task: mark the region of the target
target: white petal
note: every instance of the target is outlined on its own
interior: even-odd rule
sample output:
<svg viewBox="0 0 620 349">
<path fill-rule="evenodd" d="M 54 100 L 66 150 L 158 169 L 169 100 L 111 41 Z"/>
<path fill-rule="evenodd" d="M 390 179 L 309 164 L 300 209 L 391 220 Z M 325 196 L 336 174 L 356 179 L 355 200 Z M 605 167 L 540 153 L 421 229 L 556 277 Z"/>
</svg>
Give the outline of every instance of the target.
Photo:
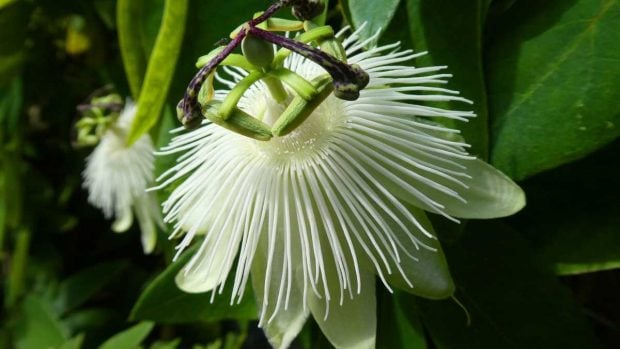
<svg viewBox="0 0 620 349">
<path fill-rule="evenodd" d="M 132 212 L 130 207 L 126 207 L 126 208 L 117 212 L 117 216 L 111 227 L 113 231 L 117 233 L 121 233 L 127 231 L 131 226 L 133 221 L 133 217 Z"/>
<path fill-rule="evenodd" d="M 456 217 L 478 219 L 487 219 L 503 217 L 511 215 L 521 210 L 526 205 L 526 199 L 525 194 L 522 189 L 507 176 L 490 165 L 480 160 L 475 160 L 466 162 L 467 172 L 473 178 L 465 182 L 469 186 L 468 190 L 461 191 L 461 195 L 466 202 L 446 199 L 446 213 Z"/>
<path fill-rule="evenodd" d="M 433 299 L 443 299 L 451 296 L 454 292 L 455 287 L 444 255 L 438 240 L 429 238 L 419 231 L 416 235 L 425 246 L 418 245 L 418 250 L 412 243 L 408 233 L 397 226 L 391 226 L 393 232 L 402 245 L 400 252 L 401 258 L 401 267 L 403 274 L 397 271 L 385 276 L 389 283 L 402 289 L 410 293 L 423 297 Z M 428 233 L 435 235 L 433 228 L 424 211 L 413 207 L 408 207 L 409 210 Z M 415 227 L 410 227 L 412 231 L 419 230 Z"/>
<path fill-rule="evenodd" d="M 272 346 L 277 349 L 287 349 L 301 331 L 310 313 L 303 303 L 302 291 L 297 282 L 292 282 L 290 296 L 287 303 L 285 292 L 281 291 L 286 288 L 287 282 L 284 278 L 282 259 L 284 244 L 281 240 L 275 245 L 273 259 L 278 262 L 272 264 L 273 268 L 270 274 L 266 275 L 266 267 L 268 263 L 268 247 L 267 238 L 262 238 L 257 249 L 252 266 L 251 277 L 253 289 L 260 312 L 260 324 Z M 267 278 L 269 278 L 269 285 L 266 290 Z M 301 271 L 296 269 L 295 273 Z"/>
<path fill-rule="evenodd" d="M 221 285 L 226 279 L 235 259 L 230 257 L 236 255 L 239 245 L 238 236 L 230 231 L 222 232 L 210 232 L 197 253 L 184 268 L 180 270 L 175 279 L 177 286 L 184 291 L 190 293 L 201 293 L 210 291 Z"/>
<path fill-rule="evenodd" d="M 157 226 L 164 228 L 161 216 L 161 212 L 154 193 L 144 193 L 146 194 L 136 199 L 134 206 L 136 217 L 139 223 L 141 232 L 141 241 L 145 255 L 151 253 L 154 249 L 156 245 L 157 235 Z"/>
<path fill-rule="evenodd" d="M 326 314 L 326 299 L 317 297 L 313 294 L 309 295 L 308 303 L 314 318 L 324 334 L 336 349 L 370 349 L 375 348 L 376 334 L 376 309 L 375 276 L 370 273 L 362 273 L 361 277 L 363 286 L 360 294 L 354 294 L 353 298 L 345 296 L 341 305 L 335 299 L 331 300 L 332 304 L 329 305 L 329 314 Z M 335 287 L 338 285 L 337 277 L 333 271 L 336 266 L 330 265 L 334 268 L 328 268 L 328 279 L 330 284 Z"/>
</svg>

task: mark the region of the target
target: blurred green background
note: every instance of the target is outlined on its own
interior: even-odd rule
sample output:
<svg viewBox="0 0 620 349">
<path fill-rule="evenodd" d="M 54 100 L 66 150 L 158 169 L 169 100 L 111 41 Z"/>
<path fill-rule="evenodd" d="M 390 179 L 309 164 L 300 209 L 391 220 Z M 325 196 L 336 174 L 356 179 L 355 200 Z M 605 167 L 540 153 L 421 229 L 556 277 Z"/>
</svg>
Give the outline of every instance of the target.
<svg viewBox="0 0 620 349">
<path fill-rule="evenodd" d="M 368 22 L 365 36 L 383 27 L 380 42 L 402 41 L 403 47 L 430 52 L 415 65 L 447 65 L 454 76 L 449 86 L 473 101 L 478 117 L 467 124 L 457 123 L 475 153 L 517 180 L 528 194 L 528 207 L 512 218 L 492 221 L 470 221 L 458 227 L 434 217 L 457 287 L 456 296 L 471 313 L 472 325 L 467 325 L 465 314 L 453 301 L 428 301 L 403 293 L 380 293 L 378 348 L 620 348 L 620 166 L 620 1 L 612 0 L 330 0 L 326 20 L 336 28 Z M 101 213 L 87 204 L 85 191 L 81 187 L 81 172 L 90 149 L 73 149 L 72 131 L 77 105 L 84 102 L 92 92 L 108 84 L 125 96 L 131 95 L 120 52 L 119 35 L 130 35 L 144 73 L 160 30 L 165 6 L 177 6 L 174 0 L 132 0 L 132 21 L 119 32 L 116 0 L 0 0 L 0 290 L 3 302 L 0 318 L 0 348 L 34 349 L 43 348 L 165 349 L 170 348 L 263 348 L 269 346 L 255 323 L 256 311 L 250 294 L 243 304 L 230 309 L 225 298 L 210 304 L 210 295 L 186 295 L 177 290 L 172 282 L 178 263 L 169 266 L 174 245 L 162 230 L 155 255 L 143 256 L 137 227 L 125 234 L 113 234 Z M 195 61 L 235 27 L 269 5 L 268 0 L 190 0 L 187 16 L 172 23 L 185 29 L 181 51 L 169 53 L 173 59 L 160 67 L 170 72 L 170 86 L 162 112 L 153 116 L 156 126 L 150 131 L 160 146 L 169 140 L 167 131 L 178 124 L 171 113 L 195 71 Z M 325 348 L 330 346 L 311 319 L 293 346 L 297 348 Z M 161 171 L 170 159 L 158 158 L 157 170 Z"/>
</svg>

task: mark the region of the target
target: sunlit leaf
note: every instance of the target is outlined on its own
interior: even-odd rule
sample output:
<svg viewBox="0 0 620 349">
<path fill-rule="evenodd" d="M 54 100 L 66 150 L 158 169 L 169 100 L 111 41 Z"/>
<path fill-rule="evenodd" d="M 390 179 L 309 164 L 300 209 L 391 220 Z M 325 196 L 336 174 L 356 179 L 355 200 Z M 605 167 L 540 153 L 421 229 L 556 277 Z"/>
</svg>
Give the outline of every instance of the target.
<svg viewBox="0 0 620 349">
<path fill-rule="evenodd" d="M 167 341 L 166 342 L 160 341 L 156 342 L 151 345 L 150 349 L 175 349 L 180 345 L 181 339 L 175 339 L 177 340 Z"/>
<path fill-rule="evenodd" d="M 128 144 L 132 144 L 155 125 L 160 117 L 174 73 L 177 60 L 179 56 L 184 33 L 189 0 L 167 0 L 160 29 L 155 46 L 149 60 L 143 85 L 138 103 L 136 116 L 128 135 Z"/>
<path fill-rule="evenodd" d="M 572 1 L 556 0 L 552 1 L 520 0 L 494 22 L 498 25 L 489 28 L 490 46 L 487 58 L 490 108 L 493 118 L 493 141 L 492 160 L 495 165 L 514 178 L 520 179 L 580 158 L 605 145 L 620 135 L 620 70 L 616 68 L 620 62 L 620 2 L 613 0 Z"/>
<path fill-rule="evenodd" d="M 24 299 L 22 307 L 22 317 L 17 324 L 15 348 L 20 349 L 49 348 L 53 348 L 62 345 L 68 338 L 68 334 L 61 324 L 49 305 L 42 299 L 36 296 L 31 295 Z"/>
<path fill-rule="evenodd" d="M 118 30 L 118 40 L 126 74 L 129 85 L 133 98 L 137 100 L 139 96 L 146 67 L 147 58 L 142 48 L 140 37 L 140 31 L 136 29 L 135 20 L 139 21 L 144 17 L 140 15 L 145 9 L 142 1 L 130 0 L 118 0 L 117 5 L 116 19 Z"/>
<path fill-rule="evenodd" d="M 103 343 L 98 349 L 133 349 L 137 348 L 140 343 L 147 337 L 152 330 L 154 326 L 154 324 L 150 322 L 141 322 L 126 330 L 115 335 Z"/>
<path fill-rule="evenodd" d="M 374 0 L 348 0 L 347 5 L 352 23 L 354 28 L 358 28 L 363 25 L 365 25 L 364 29 L 361 34 L 362 38 L 366 38 L 370 37 L 378 31 L 386 29 L 391 21 L 398 6 L 400 0 L 385 0 L 380 2 L 380 8 L 377 7 L 378 3 Z"/>
<path fill-rule="evenodd" d="M 85 334 L 79 334 L 62 344 L 58 349 L 81 349 Z"/>
</svg>

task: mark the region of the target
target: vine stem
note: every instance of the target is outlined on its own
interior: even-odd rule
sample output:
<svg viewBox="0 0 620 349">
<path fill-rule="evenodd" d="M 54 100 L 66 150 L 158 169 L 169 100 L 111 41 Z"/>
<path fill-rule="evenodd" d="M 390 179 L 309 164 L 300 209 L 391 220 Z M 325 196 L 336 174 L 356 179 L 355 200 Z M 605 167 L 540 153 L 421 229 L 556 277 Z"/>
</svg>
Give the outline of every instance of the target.
<svg viewBox="0 0 620 349">
<path fill-rule="evenodd" d="M 261 39 L 292 51 L 322 66 L 331 76 L 333 80 L 336 96 L 349 100 L 356 100 L 359 96 L 359 91 L 367 86 L 369 79 L 368 74 L 362 70 L 359 66 L 346 64 L 335 57 L 327 53 L 302 42 L 296 41 L 261 29 L 256 27 L 248 27 L 248 33 Z M 337 92 L 342 91 L 342 93 Z"/>
<path fill-rule="evenodd" d="M 256 18 L 248 21 L 246 26 L 239 31 L 235 38 L 226 45 L 224 49 L 211 60 L 208 64 L 201 68 L 190 82 L 185 92 L 182 104 L 185 123 L 191 123 L 197 114 L 195 109 L 197 104 L 198 94 L 207 77 L 214 72 L 218 65 L 239 46 L 250 30 L 259 24 L 265 21 L 275 14 L 279 10 L 287 4 L 286 0 L 282 0 L 273 4 L 262 14 Z"/>
</svg>

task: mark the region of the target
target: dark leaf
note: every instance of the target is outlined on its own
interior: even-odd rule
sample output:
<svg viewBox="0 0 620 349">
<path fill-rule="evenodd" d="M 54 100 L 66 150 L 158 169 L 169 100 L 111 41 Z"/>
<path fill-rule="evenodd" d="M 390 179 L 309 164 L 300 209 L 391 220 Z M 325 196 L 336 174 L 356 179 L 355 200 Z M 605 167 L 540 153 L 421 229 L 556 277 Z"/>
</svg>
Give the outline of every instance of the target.
<svg viewBox="0 0 620 349">
<path fill-rule="evenodd" d="M 248 287 L 241 304 L 230 305 L 230 296 L 232 289 L 229 282 L 221 295 L 216 295 L 211 303 L 211 293 L 191 294 L 182 291 L 175 285 L 175 277 L 180 270 L 191 258 L 194 250 L 187 250 L 177 261 L 172 264 L 148 285 L 137 301 L 131 313 L 131 318 L 137 320 L 150 320 L 162 323 L 185 323 L 199 321 L 214 321 L 224 319 L 254 319 L 258 314 L 253 296 Z"/>
<path fill-rule="evenodd" d="M 488 67 L 489 100 L 493 119 L 492 137 L 493 141 L 492 160 L 495 165 L 513 178 L 520 179 L 580 158 L 607 144 L 620 135 L 620 69 L 614 69 L 620 62 L 620 2 L 613 0 L 593 0 L 589 1 L 563 0 L 546 1 L 520 0 L 494 22 L 498 24 L 488 29 L 491 42 L 487 57 Z"/>
<path fill-rule="evenodd" d="M 432 301 L 400 297 L 404 304 L 417 304 L 423 323 L 428 329 L 433 340 L 439 349 L 465 348 L 469 349 L 488 348 L 599 348 L 598 344 L 585 319 L 576 307 L 567 289 L 563 287 L 552 273 L 540 267 L 533 257 L 530 246 L 516 233 L 501 223 L 470 221 L 463 237 L 458 244 L 446 245 L 445 249 L 457 286 L 456 296 L 471 313 L 471 325 L 467 326 L 466 313 L 453 301 Z"/>
</svg>

